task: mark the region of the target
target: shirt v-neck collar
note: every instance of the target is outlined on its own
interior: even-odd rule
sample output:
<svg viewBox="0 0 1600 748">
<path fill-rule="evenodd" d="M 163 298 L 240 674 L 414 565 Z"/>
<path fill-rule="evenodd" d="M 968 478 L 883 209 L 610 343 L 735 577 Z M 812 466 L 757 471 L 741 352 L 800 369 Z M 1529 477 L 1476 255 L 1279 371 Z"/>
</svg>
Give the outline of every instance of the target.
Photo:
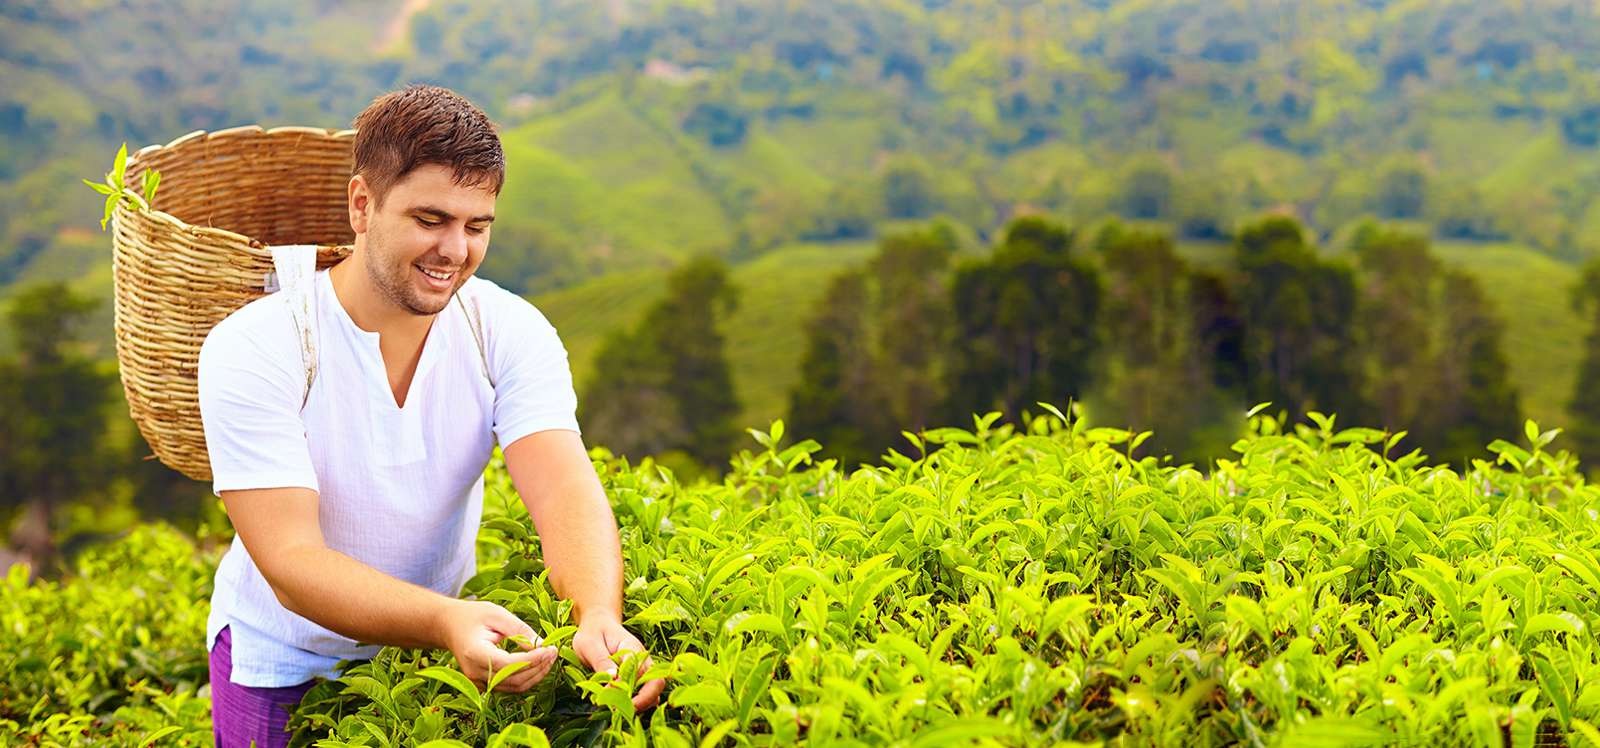
<svg viewBox="0 0 1600 748">
<path fill-rule="evenodd" d="M 444 310 L 437 315 L 424 338 L 422 351 L 415 371 L 408 386 L 403 407 L 396 403 L 393 389 L 389 385 L 387 369 L 383 359 L 380 345 L 381 333 L 364 330 L 358 326 L 338 298 L 327 270 L 317 272 L 323 295 L 321 299 L 332 307 L 341 327 L 355 343 L 355 355 L 365 372 L 370 397 L 381 401 L 386 410 L 393 413 L 411 413 L 417 411 L 416 403 L 421 384 L 431 369 L 441 349 L 448 344 L 442 339 Z"/>
</svg>

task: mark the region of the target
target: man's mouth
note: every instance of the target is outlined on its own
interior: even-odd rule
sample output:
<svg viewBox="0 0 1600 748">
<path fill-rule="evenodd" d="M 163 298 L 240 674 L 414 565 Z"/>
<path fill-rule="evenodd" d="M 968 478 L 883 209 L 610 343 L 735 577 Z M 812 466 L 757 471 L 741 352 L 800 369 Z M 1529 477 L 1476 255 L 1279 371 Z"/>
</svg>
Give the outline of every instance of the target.
<svg viewBox="0 0 1600 748">
<path fill-rule="evenodd" d="M 457 271 L 445 271 L 429 269 L 418 266 L 414 266 L 427 280 L 428 285 L 435 288 L 444 289 L 448 289 L 455 276 Z"/>
</svg>

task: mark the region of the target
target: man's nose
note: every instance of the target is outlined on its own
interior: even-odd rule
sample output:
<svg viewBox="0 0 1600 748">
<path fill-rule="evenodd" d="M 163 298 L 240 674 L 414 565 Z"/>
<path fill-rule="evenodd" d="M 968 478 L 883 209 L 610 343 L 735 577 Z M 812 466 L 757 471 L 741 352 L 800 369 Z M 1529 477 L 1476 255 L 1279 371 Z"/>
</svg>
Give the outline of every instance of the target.
<svg viewBox="0 0 1600 748">
<path fill-rule="evenodd" d="M 456 266 L 463 265 L 469 255 L 468 246 L 468 239 L 463 228 L 448 230 L 441 241 L 440 253 L 443 257 Z"/>
</svg>

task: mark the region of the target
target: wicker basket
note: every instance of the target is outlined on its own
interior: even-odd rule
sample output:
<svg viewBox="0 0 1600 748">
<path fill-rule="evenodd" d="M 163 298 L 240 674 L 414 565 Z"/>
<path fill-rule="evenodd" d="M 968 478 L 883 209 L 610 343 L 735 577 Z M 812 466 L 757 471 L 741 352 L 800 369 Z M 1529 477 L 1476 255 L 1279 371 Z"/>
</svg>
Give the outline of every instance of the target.
<svg viewBox="0 0 1600 748">
<path fill-rule="evenodd" d="M 236 309 L 265 294 L 266 277 L 273 267 L 269 245 L 318 244 L 318 269 L 333 265 L 349 254 L 352 237 L 347 208 L 347 188 L 352 168 L 354 130 L 245 126 L 213 132 L 194 131 L 163 146 L 151 145 L 129 157 L 125 180 L 130 186 L 140 184 L 144 170 L 154 168 L 162 175 L 153 206 L 119 204 L 113 214 L 114 325 L 120 373 L 132 417 L 158 459 L 192 479 L 209 481 L 211 472 L 197 400 L 198 352 L 209 330 Z"/>
</svg>

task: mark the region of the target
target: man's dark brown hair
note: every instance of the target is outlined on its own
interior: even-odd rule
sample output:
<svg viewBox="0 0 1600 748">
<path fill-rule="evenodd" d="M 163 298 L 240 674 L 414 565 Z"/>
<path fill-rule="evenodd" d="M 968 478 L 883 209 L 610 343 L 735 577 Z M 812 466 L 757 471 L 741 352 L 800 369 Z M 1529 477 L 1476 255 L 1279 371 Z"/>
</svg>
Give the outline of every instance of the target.
<svg viewBox="0 0 1600 748">
<path fill-rule="evenodd" d="M 487 184 L 497 196 L 504 182 L 505 166 L 503 151 L 494 126 L 485 113 L 463 97 L 446 88 L 413 83 L 406 88 L 379 96 L 354 119 L 354 165 L 352 175 L 362 174 L 374 195 L 375 207 L 380 209 L 389 190 L 410 172 L 423 165 L 436 164 L 452 167 L 454 183 L 468 188 Z"/>
</svg>

